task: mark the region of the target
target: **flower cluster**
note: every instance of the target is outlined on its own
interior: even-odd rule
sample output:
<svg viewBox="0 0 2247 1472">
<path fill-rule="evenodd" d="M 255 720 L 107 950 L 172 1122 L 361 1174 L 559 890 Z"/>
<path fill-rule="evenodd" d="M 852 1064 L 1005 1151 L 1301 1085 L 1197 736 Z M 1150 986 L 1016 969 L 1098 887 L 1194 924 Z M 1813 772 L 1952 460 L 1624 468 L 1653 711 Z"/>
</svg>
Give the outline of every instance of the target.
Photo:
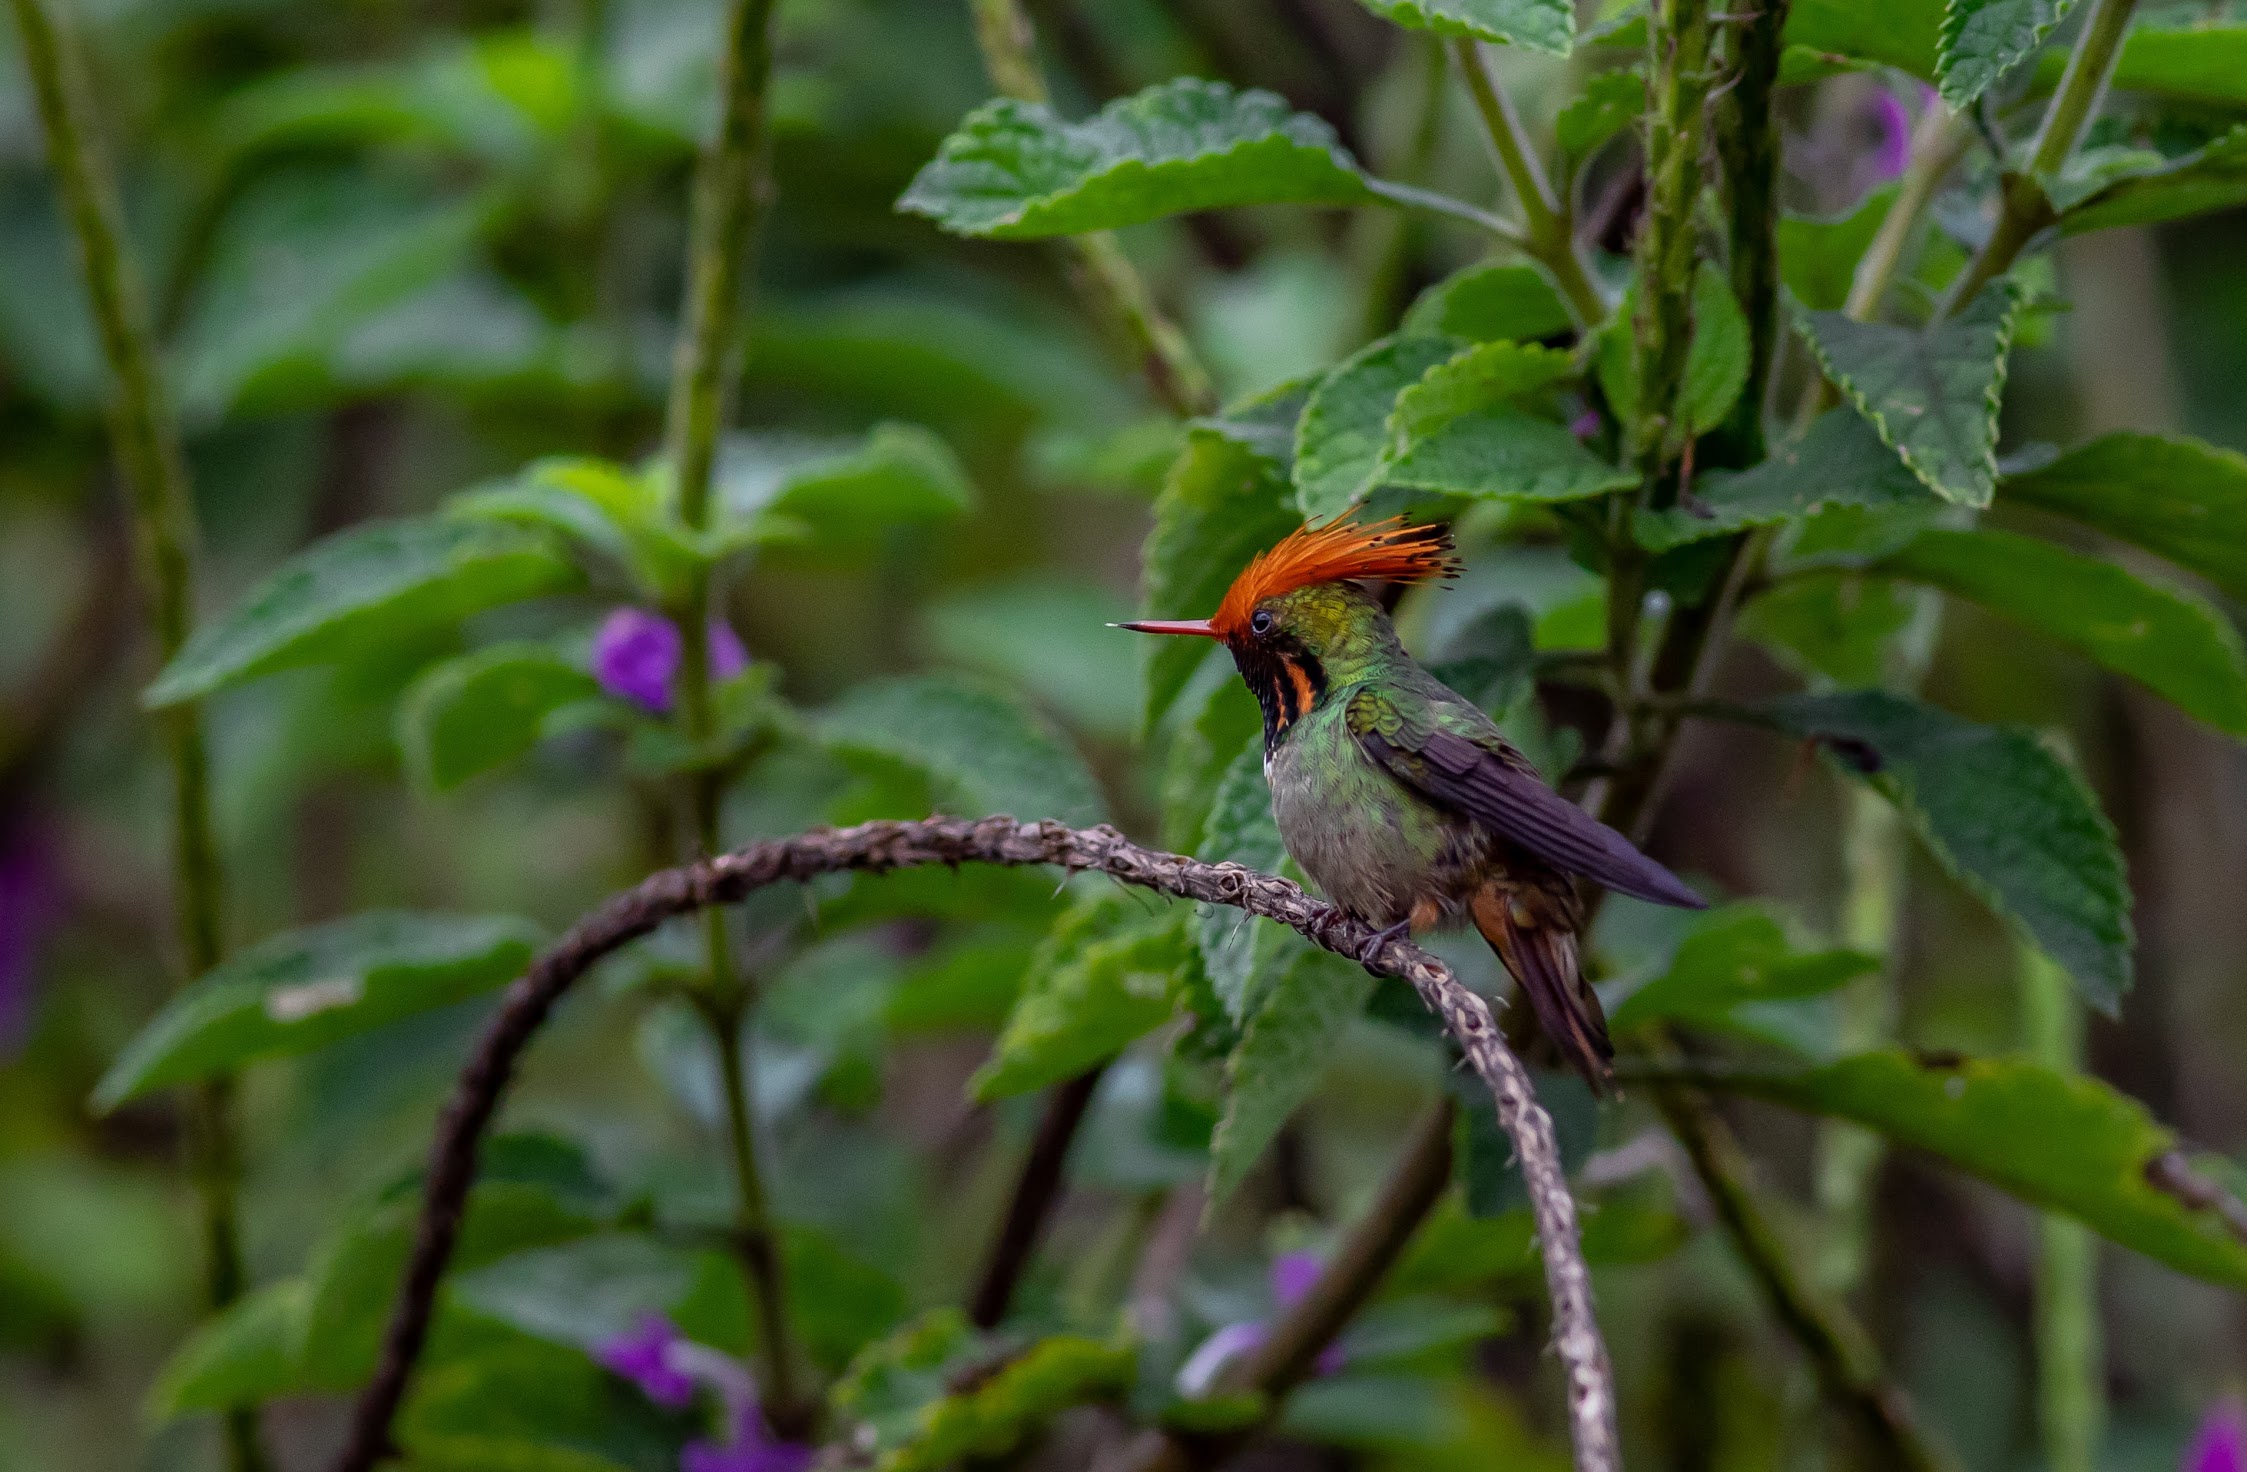
<svg viewBox="0 0 2247 1472">
<path fill-rule="evenodd" d="M 631 702 L 654 714 L 668 713 L 674 700 L 674 684 L 683 655 L 683 635 L 671 620 L 642 608 L 620 607 L 603 621 L 595 637 L 592 655 L 593 672 L 600 685 L 612 695 Z M 748 665 L 748 655 L 738 635 L 724 621 L 712 620 L 708 626 L 708 673 L 713 680 L 724 680 L 742 672 Z"/>
<path fill-rule="evenodd" d="M 708 1389 L 724 1409 L 727 1439 L 722 1442 L 700 1439 L 688 1443 L 681 1451 L 679 1472 L 805 1472 L 815 1457 L 814 1447 L 778 1438 L 767 1423 L 752 1379 L 742 1365 L 719 1351 L 687 1339 L 666 1317 L 651 1314 L 642 1318 L 632 1330 L 600 1346 L 594 1358 L 608 1370 L 634 1383 L 651 1402 L 668 1409 L 683 1409 L 692 1404 L 699 1392 Z"/>
</svg>

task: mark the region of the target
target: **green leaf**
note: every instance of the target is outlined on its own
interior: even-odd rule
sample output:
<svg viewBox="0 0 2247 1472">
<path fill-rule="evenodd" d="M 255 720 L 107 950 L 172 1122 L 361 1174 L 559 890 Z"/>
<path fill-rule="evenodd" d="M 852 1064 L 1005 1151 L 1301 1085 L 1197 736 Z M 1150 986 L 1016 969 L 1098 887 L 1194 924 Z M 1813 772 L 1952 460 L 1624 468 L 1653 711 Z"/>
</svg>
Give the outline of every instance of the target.
<svg viewBox="0 0 2247 1472">
<path fill-rule="evenodd" d="M 2247 104 L 2247 26 L 2205 24 L 2168 28 L 2142 22 L 2129 31 L 2116 64 L 2113 81 L 2115 88 L 2222 106 Z"/>
<path fill-rule="evenodd" d="M 1500 722 L 1535 689 L 1536 655 L 1532 624 L 1527 610 L 1518 604 L 1504 603 L 1483 611 L 1459 629 L 1444 646 L 1441 660 L 1428 668 L 1440 681 Z"/>
<path fill-rule="evenodd" d="M 1771 1006 L 1823 996 L 1878 968 L 1878 958 L 1846 949 L 1804 953 L 1793 950 L 1777 920 L 1756 905 L 1725 906 L 1697 919 L 1666 970 L 1631 992 L 1610 1014 L 1611 1027 L 1619 1033 L 1663 1020 L 1739 1033 L 1800 1052 L 1802 1034 Z"/>
<path fill-rule="evenodd" d="M 1909 818 L 1942 865 L 2070 974 L 2088 1001 L 2111 1014 L 2132 982 L 2131 896 L 2116 835 L 2082 776 L 2025 730 L 1982 726 L 1898 696 L 1870 690 L 1782 699 L 1764 707 L 1783 729 L 1827 744 L 1843 767 L 1867 779 Z"/>
<path fill-rule="evenodd" d="M 1228 586 L 1253 555 L 1271 546 L 1301 524 L 1291 486 L 1271 460 L 1220 432 L 1196 427 L 1154 505 L 1153 523 L 1142 556 L 1141 617 L 1167 619 L 1209 616 L 1214 611 Z M 1208 641 L 1118 634 L 1119 638 L 1140 638 L 1146 649 L 1147 728 L 1154 728 L 1213 648 Z"/>
<path fill-rule="evenodd" d="M 1234 757 L 1219 783 L 1195 854 L 1209 863 L 1233 862 L 1263 873 L 1277 873 L 1287 856 L 1272 813 L 1270 792 L 1263 772 L 1261 742 L 1251 742 Z M 1192 931 L 1205 969 L 1229 1016 L 1238 1024 L 1247 1020 L 1256 989 L 1251 983 L 1283 939 L 1300 939 L 1276 926 L 1260 926 L 1239 908 L 1204 902 L 1196 905 Z"/>
<path fill-rule="evenodd" d="M 1181 973 L 1194 962 L 1180 913 L 1163 906 L 1150 913 L 1146 900 L 1108 890 L 1069 906 L 1034 957 L 1021 995 L 991 1055 L 970 1083 L 972 1094 L 983 1101 L 1028 1092 L 1074 1075 L 1110 1057 L 1172 1016 Z"/>
<path fill-rule="evenodd" d="M 685 529 L 672 521 L 665 506 L 666 480 L 660 468 L 637 472 L 609 461 L 587 458 L 550 458 L 533 463 L 510 481 L 475 488 L 450 498 L 446 509 L 455 516 L 548 530 L 604 558 L 629 575 L 647 597 L 666 603 L 683 592 L 699 559 Z"/>
<path fill-rule="evenodd" d="M 1960 314 L 1924 329 L 1854 321 L 1839 312 L 1797 311 L 1797 325 L 1822 369 L 1916 474 L 1946 500 L 1976 507 L 1988 506 L 1996 483 L 1997 416 L 2022 292 L 2011 281 L 1992 282 Z"/>
<path fill-rule="evenodd" d="M 255 1405 L 294 1384 L 297 1350 L 309 1305 L 309 1285 L 302 1279 L 286 1279 L 256 1290 L 198 1326 L 165 1363 L 148 1395 L 148 1415 L 159 1422 L 192 1412 Z"/>
<path fill-rule="evenodd" d="M 2154 553 L 2205 578 L 2233 598 L 2247 601 L 2247 456 L 2188 438 L 2121 433 L 2103 436 L 2031 471 L 2007 477 L 1999 489 L 2004 500 L 2060 514 Z"/>
<path fill-rule="evenodd" d="M 1448 37 L 1517 44 L 1564 57 L 1570 52 L 1574 38 L 1575 20 L 1573 7 L 1565 0 L 1360 0 L 1368 9 L 1402 27 L 1429 31 Z"/>
<path fill-rule="evenodd" d="M 1694 480 L 1692 505 L 1660 510 L 1641 507 L 1634 515 L 1634 533 L 1642 546 L 1660 552 L 1745 529 L 1795 520 L 1836 505 L 1877 509 L 1937 507 L 1940 503 L 1858 414 L 1838 409 L 1821 416 L 1801 438 L 1779 445 L 1767 460 L 1744 472 L 1708 472 Z"/>
<path fill-rule="evenodd" d="M 2162 167 L 2119 178 L 2059 215 L 2057 223 L 2062 234 L 2074 235 L 2102 229 L 2159 223 L 2225 210 L 2247 201 L 2247 124 L 2242 125 Z"/>
<path fill-rule="evenodd" d="M 2213 1210 L 2190 1207 L 2149 1180 L 2148 1166 L 2179 1146 L 2175 1136 L 2152 1119 L 2142 1105 L 2089 1076 L 2063 1074 L 2023 1059 L 1919 1060 L 1901 1053 L 1872 1053 L 1801 1073 L 1726 1075 L 1723 1087 L 1804 1111 L 1854 1121 L 1906 1146 L 1934 1154 L 2035 1206 L 2073 1216 L 2107 1238 L 2189 1274 L 2236 1288 L 2247 1287 L 2247 1250 Z"/>
<path fill-rule="evenodd" d="M 1455 1155 L 1465 1208 L 1473 1218 L 1490 1218 L 1529 1206 L 1529 1194 L 1513 1142 L 1500 1124 L 1493 1096 L 1470 1069 L 1458 1068 L 1446 1079 L 1458 1106 Z M 1538 1070 L 1534 1075 L 1535 1094 L 1551 1118 L 1564 1172 L 1574 1176 L 1599 1143 L 1600 1101 L 1577 1074 Z M 1415 996 L 1408 1005 L 1419 1005 Z"/>
<path fill-rule="evenodd" d="M 1379 483 L 1477 498 L 1556 502 L 1580 499 L 1636 482 L 1635 474 L 1621 470 L 1585 448 L 1567 428 L 1515 406 L 1509 399 L 1545 390 L 1574 371 L 1571 354 L 1532 344 L 1493 342 L 1472 347 L 1427 370 L 1419 382 L 1399 393 L 1387 427 L 1388 443 L 1374 477 Z"/>
<path fill-rule="evenodd" d="M 1903 549 L 1876 564 L 1877 569 L 1975 602 L 2013 623 L 2071 648 L 2113 671 L 2136 680 L 2227 734 L 2247 737 L 2247 654 L 2231 621 L 2195 597 L 2145 582 L 2118 566 L 2026 535 L 1996 530 L 1935 530 L 1925 531 Z"/>
<path fill-rule="evenodd" d="M 1461 344 L 1447 337 L 1408 336 L 1378 339 L 1336 367 L 1313 389 L 1296 426 L 1293 471 L 1298 505 L 1308 521 L 1340 516 L 1378 487 L 1390 413 L 1398 395 L 1457 352 Z"/>
<path fill-rule="evenodd" d="M 961 1377 L 971 1388 L 933 1400 L 921 1408 L 907 1437 L 874 1460 L 875 1472 L 941 1472 L 960 1465 L 1001 1460 L 1056 1415 L 1088 1401 L 1118 1399 L 1133 1386 L 1137 1371 L 1136 1355 L 1127 1346 L 1066 1334 L 1042 1337 L 987 1375 Z"/>
<path fill-rule="evenodd" d="M 1782 39 L 1790 46 L 1895 67 L 1925 81 L 1935 81 L 1946 0 L 1899 0 L 1876 8 L 1863 5 L 1860 0 L 1795 0 L 1789 10 Z"/>
<path fill-rule="evenodd" d="M 227 1071 L 254 1059 L 303 1053 L 412 1014 L 464 1000 L 500 986 L 523 971 L 539 935 L 534 928 L 512 917 L 464 917 L 380 911 L 275 936 L 205 974 L 176 996 L 119 1055 L 93 1093 L 93 1106 L 101 1112 L 154 1089 Z"/>
<path fill-rule="evenodd" d="M 1509 340 L 1528 342 L 1570 333 L 1575 325 L 1570 312 L 1549 280 L 1532 266 L 1485 262 L 1464 268 L 1423 291 L 1403 316 L 1400 335 L 1443 336 L 1474 342 Z"/>
<path fill-rule="evenodd" d="M 1941 97 L 1953 110 L 1965 110 L 2015 66 L 2034 54 L 2072 7 L 2075 0 L 1948 0 L 1940 33 L 1937 66 Z"/>
<path fill-rule="evenodd" d="M 1749 360 L 1749 336 L 1745 318 L 1722 272 L 1705 260 L 1696 270 L 1693 295 L 1694 329 L 1676 405 L 1677 416 L 1692 435 L 1700 435 L 1724 420 L 1744 386 Z M 1640 415 L 1637 361 L 1632 335 L 1633 310 L 1627 297 L 1599 341 L 1597 366 L 1601 387 L 1616 415 L 1627 422 Z"/>
<path fill-rule="evenodd" d="M 969 587 L 938 598 L 923 611 L 920 621 L 923 643 L 945 663 L 983 670 L 1038 697 L 1040 703 L 1086 732 L 1127 743 L 1134 736 L 1144 702 L 1140 686 L 1139 649 L 1108 625 L 1129 615 L 1126 600 L 1105 584 L 1048 572 Z"/>
<path fill-rule="evenodd" d="M 1223 1203 L 1243 1180 L 1295 1111 L 1316 1090 L 1344 1033 L 1364 1009 L 1376 982 L 1363 968 L 1332 953 L 1304 944 L 1281 973 L 1259 992 L 1226 1067 L 1226 1105 L 1211 1141 L 1209 1198 L 1212 1208 Z"/>
<path fill-rule="evenodd" d="M 929 776 L 945 809 L 968 817 L 1004 813 L 1030 821 L 1051 818 L 1079 827 L 1101 821 L 1106 810 L 1098 783 L 1070 742 L 1048 719 L 1002 690 L 958 677 L 910 676 L 872 682 L 853 689 L 816 718 L 816 731 L 823 744 L 840 754 L 901 763 Z"/>
<path fill-rule="evenodd" d="M 1840 568 L 1792 575 L 1755 597 L 1741 612 L 1740 631 L 1765 646 L 1783 664 L 1804 675 L 1818 677 L 1844 688 L 1878 686 L 1889 676 L 1894 637 L 1912 622 L 1918 594 L 1891 580 Z"/>
<path fill-rule="evenodd" d="M 1645 77 L 1639 68 L 1597 72 L 1585 79 L 1579 92 L 1561 110 L 1555 122 L 1556 142 L 1572 169 L 1608 142 L 1632 126 L 1646 106 Z"/>
<path fill-rule="evenodd" d="M 635 1329 L 650 1314 L 674 1315 L 696 1285 L 697 1252 L 635 1231 L 597 1234 L 505 1256 L 472 1273 L 454 1277 L 448 1291 L 467 1307 L 528 1334 L 589 1352 Z"/>
<path fill-rule="evenodd" d="M 1200 710 L 1176 732 L 1167 755 L 1162 797 L 1162 833 L 1164 845 L 1185 853 L 1197 850 L 1220 785 L 1239 753 L 1262 733 L 1261 711 L 1243 683 L 1227 674 L 1214 681 Z"/>
<path fill-rule="evenodd" d="M 198 630 L 143 696 L 152 709 L 170 706 L 267 673 L 324 661 L 450 623 L 490 607 L 569 589 L 580 575 L 543 537 L 523 530 L 463 520 L 425 519 L 360 525 L 316 542 L 274 572 L 231 612 Z"/>
<path fill-rule="evenodd" d="M 397 734 L 407 767 L 423 786 L 440 793 L 524 755 L 544 737 L 549 717 L 570 706 L 599 696 L 599 685 L 587 671 L 545 645 L 523 642 L 496 645 L 434 665 L 409 687 L 399 705 Z"/>
<path fill-rule="evenodd" d="M 976 491 L 955 453 L 939 436 L 921 426 L 887 422 L 876 425 L 860 444 L 770 438 L 729 440 L 718 471 L 718 520 L 713 535 L 718 548 L 771 541 L 829 556 L 858 556 L 883 545 L 897 532 L 963 516 L 977 505 Z"/>
<path fill-rule="evenodd" d="M 1870 190 L 1848 214 L 1830 217 L 1808 216 L 1785 211 L 1779 220 L 1777 240 L 1782 284 L 1802 306 L 1815 310 L 1838 310 L 1844 306 L 1859 262 L 1900 192 L 1895 184 Z"/>
<path fill-rule="evenodd" d="M 1043 105 L 998 98 L 969 115 L 900 198 L 898 208 L 930 217 L 953 234 L 1022 240 L 1116 228 L 1220 206 L 1278 203 L 1353 205 L 1373 197 L 1355 163 L 1323 120 L 1293 111 L 1275 94 L 1191 78 L 1177 78 L 1113 102 L 1084 122 L 1064 122 Z"/>
</svg>

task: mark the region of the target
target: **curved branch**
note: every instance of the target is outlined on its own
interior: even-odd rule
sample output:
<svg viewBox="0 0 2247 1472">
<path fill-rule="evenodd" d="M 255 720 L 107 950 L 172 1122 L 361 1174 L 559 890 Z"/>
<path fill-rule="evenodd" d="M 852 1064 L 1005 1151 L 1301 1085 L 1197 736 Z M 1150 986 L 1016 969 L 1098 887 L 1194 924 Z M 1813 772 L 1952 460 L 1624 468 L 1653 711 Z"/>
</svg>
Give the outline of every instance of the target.
<svg viewBox="0 0 2247 1472">
<path fill-rule="evenodd" d="M 738 900 L 767 885 L 845 871 L 878 873 L 931 864 L 1052 865 L 1070 872 L 1091 871 L 1178 898 L 1232 906 L 1288 925 L 1316 944 L 1410 983 L 1446 1026 L 1491 1090 L 1528 1182 L 1554 1312 L 1555 1345 L 1568 1374 L 1570 1418 L 1579 1472 L 1613 1472 L 1618 1466 L 1612 1374 L 1592 1305 L 1590 1276 L 1550 1119 L 1536 1100 L 1527 1071 L 1502 1040 L 1486 1002 L 1459 982 L 1445 965 L 1406 940 L 1391 940 L 1367 952 L 1376 933 L 1288 881 L 1231 864 L 1213 864 L 1142 848 L 1108 826 L 1075 831 L 1058 823 L 992 819 L 878 822 L 760 842 L 705 861 L 660 872 L 612 898 L 575 925 L 509 989 L 455 1087 L 431 1147 L 421 1219 L 375 1377 L 363 1393 L 334 1472 L 365 1472 L 390 1451 L 389 1430 L 430 1327 L 437 1289 L 459 1234 L 483 1132 L 494 1115 L 519 1056 L 557 1002 L 598 960 L 674 917 Z"/>
</svg>

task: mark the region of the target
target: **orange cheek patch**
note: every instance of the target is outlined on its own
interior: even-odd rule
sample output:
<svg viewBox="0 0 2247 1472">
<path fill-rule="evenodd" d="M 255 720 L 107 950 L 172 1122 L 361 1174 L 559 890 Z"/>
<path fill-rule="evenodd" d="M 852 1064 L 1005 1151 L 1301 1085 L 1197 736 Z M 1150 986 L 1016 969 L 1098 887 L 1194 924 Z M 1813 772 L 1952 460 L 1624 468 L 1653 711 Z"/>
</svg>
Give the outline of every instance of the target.
<svg viewBox="0 0 2247 1472">
<path fill-rule="evenodd" d="M 1296 703 L 1290 719 L 1298 718 L 1311 707 L 1315 699 L 1315 691 L 1310 677 L 1300 664 L 1290 660 L 1284 664 L 1296 692 Z"/>
</svg>

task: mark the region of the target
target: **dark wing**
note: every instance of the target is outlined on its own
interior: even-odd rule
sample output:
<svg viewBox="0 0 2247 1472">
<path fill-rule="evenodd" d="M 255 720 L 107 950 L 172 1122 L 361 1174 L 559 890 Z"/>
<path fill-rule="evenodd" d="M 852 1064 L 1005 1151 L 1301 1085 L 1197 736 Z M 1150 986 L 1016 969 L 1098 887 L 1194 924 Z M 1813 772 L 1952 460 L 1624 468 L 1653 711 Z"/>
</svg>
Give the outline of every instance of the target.
<svg viewBox="0 0 2247 1472">
<path fill-rule="evenodd" d="M 1542 861 L 1618 892 L 1663 905 L 1704 909 L 1706 902 L 1663 866 L 1637 850 L 1628 839 L 1553 791 L 1493 730 L 1479 739 L 1449 727 L 1436 710 L 1414 711 L 1371 689 L 1361 689 L 1352 696 L 1347 711 L 1350 728 L 1365 751 L 1387 770 L 1437 804 L 1478 820 Z"/>
</svg>

